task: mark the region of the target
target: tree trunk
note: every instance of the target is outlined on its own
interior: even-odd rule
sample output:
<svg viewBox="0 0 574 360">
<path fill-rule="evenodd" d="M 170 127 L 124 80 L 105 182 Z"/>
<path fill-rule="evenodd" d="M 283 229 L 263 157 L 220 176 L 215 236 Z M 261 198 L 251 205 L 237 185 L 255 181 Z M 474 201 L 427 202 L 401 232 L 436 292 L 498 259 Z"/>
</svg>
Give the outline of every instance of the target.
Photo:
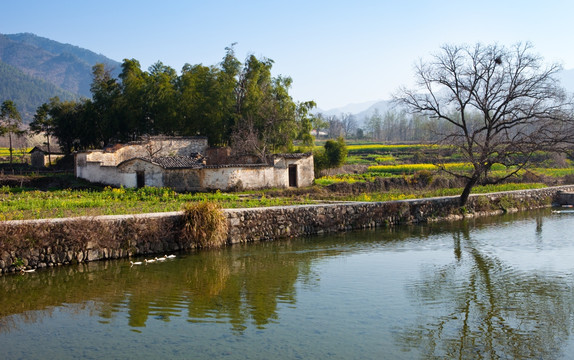
<svg viewBox="0 0 574 360">
<path fill-rule="evenodd" d="M 471 190 L 477 182 L 479 178 L 479 176 L 475 174 L 473 174 L 473 176 L 468 180 L 462 193 L 459 200 L 459 204 L 461 207 L 465 206 L 469 197 Z"/>
<path fill-rule="evenodd" d="M 49 162 L 48 167 L 51 167 L 52 163 L 51 162 L 51 151 L 50 146 L 49 135 L 47 135 L 47 144 L 48 154 L 48 158 Z"/>
<path fill-rule="evenodd" d="M 9 133 L 9 160 L 10 166 L 12 166 L 13 160 L 13 156 L 12 139 L 12 133 Z"/>
</svg>

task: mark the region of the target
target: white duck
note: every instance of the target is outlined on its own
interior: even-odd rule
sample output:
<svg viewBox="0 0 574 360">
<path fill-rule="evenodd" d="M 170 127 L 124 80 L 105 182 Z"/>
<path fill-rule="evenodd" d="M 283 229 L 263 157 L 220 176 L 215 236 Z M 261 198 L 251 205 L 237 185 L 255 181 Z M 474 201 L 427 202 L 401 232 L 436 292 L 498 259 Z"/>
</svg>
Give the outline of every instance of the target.
<svg viewBox="0 0 574 360">
<path fill-rule="evenodd" d="M 142 262 L 140 261 L 136 262 L 130 261 L 131 266 L 138 265 L 142 265 Z"/>
</svg>

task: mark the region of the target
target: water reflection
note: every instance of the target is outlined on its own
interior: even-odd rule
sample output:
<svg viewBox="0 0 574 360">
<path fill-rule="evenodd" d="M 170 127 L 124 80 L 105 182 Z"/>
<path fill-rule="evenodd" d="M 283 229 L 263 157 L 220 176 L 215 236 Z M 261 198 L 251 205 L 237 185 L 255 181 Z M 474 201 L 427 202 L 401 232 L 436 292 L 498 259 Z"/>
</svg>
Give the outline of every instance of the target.
<svg viewBox="0 0 574 360">
<path fill-rule="evenodd" d="M 542 359 L 557 358 L 565 342 L 570 337 L 572 326 L 573 296 L 570 281 L 565 281 L 552 274 L 517 270 L 491 254 L 485 254 L 471 233 L 470 223 L 465 224 L 453 232 L 454 262 L 438 268 L 431 272 L 424 271 L 418 279 L 407 286 L 413 302 L 425 307 L 417 322 L 403 330 L 398 340 L 404 347 L 411 348 L 415 345 L 424 350 L 422 357 L 427 359 L 438 358 L 461 359 L 478 358 L 497 359 L 501 358 L 524 359 L 538 358 Z M 537 216 L 535 229 L 537 241 L 541 241 L 543 217 Z M 428 313 L 437 314 L 429 319 Z"/>
<path fill-rule="evenodd" d="M 49 308 L 66 304 L 92 302 L 103 323 L 109 322 L 120 311 L 127 310 L 129 326 L 133 328 L 145 327 L 150 318 L 169 322 L 172 317 L 184 316 L 191 322 L 229 322 L 235 331 L 242 331 L 250 320 L 260 329 L 277 318 L 278 303 L 295 304 L 294 285 L 299 278 L 303 281 L 309 272 L 311 260 L 324 255 L 323 252 L 299 252 L 288 242 L 282 242 L 280 248 L 274 244 L 260 244 L 257 248 L 257 256 L 253 256 L 241 246 L 181 256 L 175 259 L 156 264 L 132 266 L 126 261 L 82 264 L 65 268 L 40 271 L 31 274 L 0 277 L 0 331 L 8 331 L 15 326 L 15 321 L 7 315 L 23 314 L 19 320 L 25 323 L 40 321 L 42 317 L 50 317 Z M 48 309 L 43 313 L 30 311 Z"/>
<path fill-rule="evenodd" d="M 551 217 L 548 211 L 463 222 L 400 227 L 270 243 L 253 244 L 197 253 L 179 254 L 177 258 L 159 263 L 131 267 L 128 261 L 99 262 L 46 270 L 28 274 L 0 277 L 0 346 L 14 358 L 30 356 L 16 345 L 30 331 L 42 334 L 68 326 L 68 338 L 78 333 L 74 349 L 79 352 L 87 347 L 85 341 L 119 347 L 131 358 L 142 355 L 152 357 L 142 345 L 154 341 L 169 343 L 174 358 L 186 358 L 190 352 L 200 358 L 212 358 L 222 354 L 213 349 L 220 345 L 226 354 L 234 349 L 237 358 L 269 358 L 278 351 L 287 351 L 291 358 L 319 358 L 327 353 L 333 358 L 510 358 L 558 358 L 573 343 L 572 334 L 574 247 L 564 236 L 574 219 Z M 54 340 L 37 338 L 25 343 L 39 354 L 47 347 L 56 347 Z M 93 358 L 101 357 L 100 348 L 93 348 Z M 72 345 L 64 344 L 60 346 L 65 355 Z M 241 357 L 245 347 L 252 352 Z"/>
</svg>

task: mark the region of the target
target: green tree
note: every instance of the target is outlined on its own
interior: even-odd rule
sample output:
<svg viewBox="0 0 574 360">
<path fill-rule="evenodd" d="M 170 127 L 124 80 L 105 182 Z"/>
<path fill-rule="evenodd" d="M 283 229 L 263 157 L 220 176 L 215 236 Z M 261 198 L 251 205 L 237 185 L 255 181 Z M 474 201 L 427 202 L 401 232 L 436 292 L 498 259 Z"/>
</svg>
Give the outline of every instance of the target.
<svg viewBox="0 0 574 360">
<path fill-rule="evenodd" d="M 97 147 L 104 146 L 119 138 L 122 138 L 119 119 L 120 111 L 120 105 L 119 101 L 121 90 L 117 79 L 113 78 L 109 69 L 106 69 L 104 64 L 99 63 L 93 66 L 92 70 L 93 76 L 93 80 L 91 85 L 92 99 L 89 103 L 87 110 L 91 111 L 91 121 L 84 125 L 91 129 L 91 139 L 84 139 L 91 146 Z"/>
<path fill-rule="evenodd" d="M 473 187 L 480 182 L 498 182 L 508 178 L 525 167 L 534 153 L 539 150 L 554 151 L 563 151 L 565 146 L 570 143 L 574 132 L 571 100 L 566 97 L 555 76 L 561 68 L 558 64 L 544 65 L 541 57 L 533 53 L 531 44 L 518 44 L 509 49 L 501 46 L 477 44 L 473 47 L 445 45 L 430 61 L 419 63 L 416 73 L 420 87 L 415 89 L 402 89 L 395 100 L 412 112 L 428 116 L 438 122 L 450 124 L 441 128 L 446 131 L 437 133 L 440 142 L 454 147 L 473 168 L 472 172 L 450 172 L 455 176 L 465 179 L 466 185 L 460 197 L 460 206 L 465 204 Z M 494 163 L 501 163 L 512 169 L 501 177 L 489 178 Z"/>
<path fill-rule="evenodd" d="M 264 162 L 267 154 L 282 151 L 290 151 L 293 146 L 293 142 L 301 133 L 301 118 L 297 116 L 298 112 L 297 106 L 289 94 L 289 89 L 293 80 L 289 77 L 271 77 L 271 70 L 273 61 L 269 59 L 258 60 L 253 54 L 247 60 L 239 76 L 236 88 L 236 107 L 237 121 L 235 125 L 233 138 L 235 142 L 234 147 L 246 152 L 250 152 L 258 156 Z M 250 141 L 244 141 L 244 135 L 249 134 Z M 305 110 L 300 108 L 299 114 Z M 252 148 L 244 147 L 249 144 Z"/>
<path fill-rule="evenodd" d="M 30 131 L 36 134 L 43 134 L 46 138 L 46 144 L 48 151 L 48 163 L 51 164 L 51 143 L 50 138 L 53 134 L 54 128 L 54 124 L 53 119 L 50 115 L 50 106 L 47 102 L 38 107 L 34 116 L 34 120 L 29 124 Z"/>
<path fill-rule="evenodd" d="M 221 92 L 219 87 L 220 83 L 218 79 L 221 73 L 218 68 L 199 65 L 192 66 L 187 63 L 184 67 L 178 82 L 180 100 L 178 102 L 181 130 L 182 135 L 192 135 L 201 134 L 207 136 L 210 144 L 216 145 L 223 142 L 225 108 L 220 108 L 221 100 Z"/>
<path fill-rule="evenodd" d="M 62 102 L 57 98 L 52 98 L 49 107 L 49 115 L 52 119 L 53 131 L 53 136 L 57 138 L 60 145 L 65 153 L 69 154 L 74 150 L 81 150 L 91 147 L 93 141 L 92 130 L 87 124 L 93 121 L 91 115 L 89 108 L 91 106 L 91 102 L 87 100 L 77 102 L 73 101 Z"/>
<path fill-rule="evenodd" d="M 319 176 L 321 171 L 327 169 L 337 168 L 343 165 L 346 161 L 348 151 L 344 139 L 340 137 L 336 140 L 328 140 L 322 149 L 314 152 L 314 159 L 315 175 Z"/>
<path fill-rule="evenodd" d="M 146 77 L 147 81 L 145 91 L 145 98 L 149 110 L 147 114 L 151 126 L 150 135 L 164 134 L 167 135 L 175 135 L 179 132 L 180 126 L 178 122 L 176 100 L 176 94 L 177 72 L 172 68 L 165 65 L 161 62 L 157 62 L 149 68 L 149 76 Z"/>
<path fill-rule="evenodd" d="M 316 103 L 313 101 L 308 101 L 306 102 L 298 103 L 296 111 L 297 121 L 300 125 L 299 126 L 299 133 L 296 139 L 301 141 L 304 148 L 312 151 L 314 144 L 314 138 L 312 134 L 314 120 L 315 116 L 309 112 L 316 107 Z"/>
<path fill-rule="evenodd" d="M 345 163 L 347 156 L 347 150 L 345 142 L 343 138 L 339 137 L 337 141 L 331 140 L 327 141 L 324 146 L 329 168 L 337 168 L 341 166 Z"/>
<path fill-rule="evenodd" d="M 9 154 L 10 152 L 9 161 L 12 166 L 13 160 L 13 142 L 12 144 L 13 135 L 20 136 L 24 135 L 25 131 L 20 129 L 22 122 L 21 116 L 16 107 L 13 101 L 9 100 L 5 100 L 2 104 L 0 108 L 0 136 L 7 133 L 9 137 Z"/>
<path fill-rule="evenodd" d="M 151 126 L 147 112 L 147 103 L 145 99 L 145 90 L 148 74 L 141 70 L 140 63 L 134 59 L 124 59 L 122 66 L 122 71 L 119 75 L 121 82 L 120 87 L 121 95 L 119 99 L 119 115 L 121 118 L 119 131 L 121 135 L 122 140 L 135 140 L 140 136 L 151 133 Z"/>
<path fill-rule="evenodd" d="M 318 137 L 319 135 L 320 130 L 323 129 L 327 128 L 329 124 L 322 113 L 318 114 L 312 118 L 312 128 L 315 132 L 315 136 Z"/>
</svg>

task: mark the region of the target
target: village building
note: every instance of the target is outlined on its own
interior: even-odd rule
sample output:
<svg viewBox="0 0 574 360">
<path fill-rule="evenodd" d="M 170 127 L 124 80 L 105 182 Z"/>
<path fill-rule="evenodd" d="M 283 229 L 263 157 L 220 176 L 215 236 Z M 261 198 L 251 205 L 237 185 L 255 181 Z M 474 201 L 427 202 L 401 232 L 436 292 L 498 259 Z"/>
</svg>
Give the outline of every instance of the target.
<svg viewBox="0 0 574 360">
<path fill-rule="evenodd" d="M 36 146 L 29 151 L 30 155 L 31 162 L 31 166 L 38 168 L 43 168 L 53 164 L 59 159 L 65 156 L 64 152 L 57 146 L 50 147 L 50 149 L 46 146 Z"/>
<path fill-rule="evenodd" d="M 145 141 L 122 144 L 107 149 L 79 152 L 75 154 L 75 173 L 77 177 L 93 182 L 129 188 L 148 186 L 159 187 L 168 187 L 177 191 L 242 190 L 268 188 L 303 187 L 312 185 L 314 179 L 313 156 L 309 153 L 274 154 L 270 156 L 266 163 L 254 163 L 253 159 L 231 156 L 228 149 L 209 149 L 207 137 L 154 137 Z"/>
</svg>

